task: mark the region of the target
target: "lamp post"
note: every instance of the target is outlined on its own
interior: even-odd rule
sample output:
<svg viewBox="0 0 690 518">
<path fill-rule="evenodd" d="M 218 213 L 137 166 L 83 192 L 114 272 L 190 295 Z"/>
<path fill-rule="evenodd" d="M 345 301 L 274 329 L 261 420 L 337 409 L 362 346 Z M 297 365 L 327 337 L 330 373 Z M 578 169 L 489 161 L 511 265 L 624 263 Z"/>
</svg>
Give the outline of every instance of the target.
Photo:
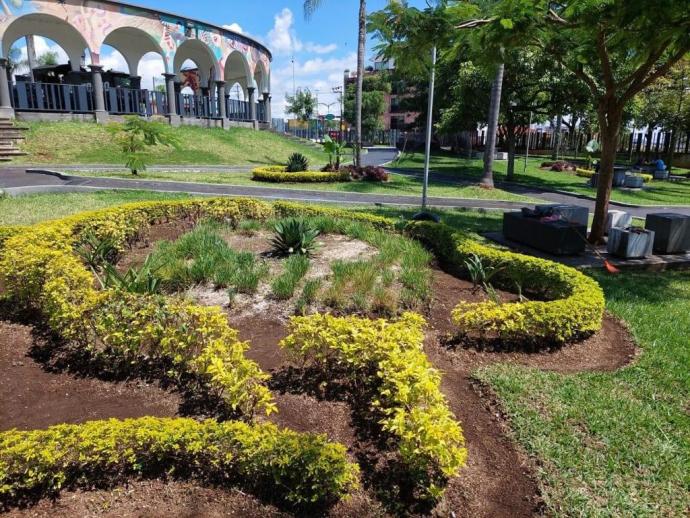
<svg viewBox="0 0 690 518">
<path fill-rule="evenodd" d="M 342 143 L 343 141 L 343 127 L 344 119 L 343 115 L 344 111 L 344 92 L 342 86 L 337 86 L 332 88 L 333 93 L 339 94 L 340 108 L 339 134 L 339 142 Z"/>
</svg>

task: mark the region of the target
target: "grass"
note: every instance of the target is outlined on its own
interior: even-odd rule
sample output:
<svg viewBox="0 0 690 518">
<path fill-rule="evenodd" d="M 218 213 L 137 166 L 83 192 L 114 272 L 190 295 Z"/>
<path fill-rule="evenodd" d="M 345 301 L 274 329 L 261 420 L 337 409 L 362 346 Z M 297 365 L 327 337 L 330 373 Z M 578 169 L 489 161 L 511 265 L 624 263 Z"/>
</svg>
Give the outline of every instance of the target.
<svg viewBox="0 0 690 518">
<path fill-rule="evenodd" d="M 0 197 L 0 225 L 31 225 L 43 221 L 65 217 L 80 212 L 101 209 L 116 205 L 133 202 L 178 199 L 186 199 L 190 197 L 185 194 L 159 193 L 147 191 L 95 191 L 87 193 L 61 193 L 37 194 L 14 197 Z"/>
<path fill-rule="evenodd" d="M 182 142 L 179 149 L 156 147 L 150 153 L 150 164 L 199 165 L 268 165 L 285 162 L 290 154 L 297 152 L 303 153 L 315 164 L 327 163 L 327 156 L 319 148 L 299 143 L 269 132 L 240 128 L 223 129 L 183 126 L 172 129 Z M 104 126 L 93 123 L 67 122 L 28 122 L 29 131 L 21 149 L 29 155 L 16 159 L 17 163 L 82 164 L 124 164 L 125 160 L 122 153 Z"/>
<path fill-rule="evenodd" d="M 155 275 L 160 278 L 163 288 L 168 291 L 180 291 L 202 283 L 212 282 L 215 288 L 228 288 L 231 293 L 255 293 L 259 283 L 269 273 L 266 265 L 256 260 L 254 254 L 246 252 L 238 252 L 229 247 L 221 235 L 222 228 L 219 224 L 203 223 L 174 242 L 160 242 L 151 257 L 151 262 L 154 266 Z"/>
<path fill-rule="evenodd" d="M 358 181 L 333 183 L 265 183 L 252 180 L 250 172 L 181 172 L 156 170 L 145 172 L 137 179 L 190 182 L 279 189 L 291 189 L 321 191 L 417 196 L 422 196 L 422 180 L 407 176 L 392 174 L 389 182 L 382 183 Z M 471 184 L 458 185 L 446 182 L 432 181 L 429 185 L 429 197 L 438 197 L 528 202 L 534 201 L 526 196 L 515 194 L 499 189 L 487 190 Z M 132 175 L 126 170 L 92 171 L 78 170 L 67 173 L 77 176 L 133 179 Z"/>
<path fill-rule="evenodd" d="M 539 473 L 545 501 L 553 515 L 574 516 L 685 516 L 690 505 L 690 417 L 688 413 L 688 395 L 690 391 L 688 333 L 690 326 L 690 272 L 626 273 L 616 276 L 597 275 L 606 292 L 608 309 L 628 322 L 634 335 L 643 349 L 643 354 L 634 365 L 613 373 L 554 374 L 507 365 L 491 367 L 480 372 L 479 377 L 493 386 L 508 412 L 518 441 L 540 462 Z"/>
<path fill-rule="evenodd" d="M 271 283 L 271 292 L 274 297 L 279 300 L 287 300 L 292 297 L 298 285 L 308 271 L 310 266 L 309 258 L 305 255 L 293 255 L 285 260 L 283 273 L 273 279 Z"/>
<path fill-rule="evenodd" d="M 585 178 L 577 177 L 574 173 L 549 171 L 540 169 L 540 164 L 548 158 L 538 157 L 527 160 L 527 168 L 523 171 L 523 159 L 516 159 L 515 183 L 541 188 L 561 190 L 594 197 L 597 190 L 588 186 Z M 690 181 L 679 182 L 653 181 L 640 191 L 616 189 L 612 190 L 612 200 L 639 205 L 690 205 Z M 482 162 L 478 160 L 471 160 L 446 153 L 436 153 L 431 159 L 431 167 L 433 171 L 464 181 L 478 181 L 482 172 Z M 409 169 L 423 169 L 423 154 L 412 153 L 404 156 L 392 166 Z M 504 181 L 507 165 L 506 161 L 494 161 L 495 180 Z"/>
</svg>

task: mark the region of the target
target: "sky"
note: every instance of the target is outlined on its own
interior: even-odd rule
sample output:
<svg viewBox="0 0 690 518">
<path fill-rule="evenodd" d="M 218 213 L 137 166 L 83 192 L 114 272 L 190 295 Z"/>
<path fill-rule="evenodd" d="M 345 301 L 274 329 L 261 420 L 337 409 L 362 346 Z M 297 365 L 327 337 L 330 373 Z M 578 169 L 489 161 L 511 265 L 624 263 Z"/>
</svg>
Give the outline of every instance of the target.
<svg viewBox="0 0 690 518">
<path fill-rule="evenodd" d="M 356 69 L 358 0 L 323 0 L 320 8 L 309 20 L 305 20 L 303 13 L 303 2 L 299 0 L 198 0 L 192 3 L 175 0 L 134 0 L 138 4 L 225 26 L 259 40 L 273 52 L 271 86 L 273 101 L 273 117 L 284 117 L 285 95 L 293 93 L 293 56 L 294 62 L 295 88 L 308 88 L 319 96 L 320 113 L 338 113 L 337 94 L 332 93 L 332 87 L 342 85 L 344 69 Z M 138 73 L 142 78 L 142 87 L 146 87 L 159 79 L 162 72 L 162 59 L 150 53 L 140 63 Z M 100 57 L 105 69 L 128 70 L 124 60 L 116 51 L 109 49 Z M 37 37 L 35 44 L 38 56 L 47 50 L 57 51 L 61 62 L 66 62 L 66 57 L 59 47 L 53 46 L 52 42 Z M 385 7 L 386 0 L 367 0 L 367 11 L 371 12 Z M 410 0 L 409 5 L 421 7 L 426 5 L 423 0 Z M 370 39 L 368 46 L 368 62 L 372 57 L 373 43 Z M 17 43 L 25 54 L 23 44 Z"/>
</svg>

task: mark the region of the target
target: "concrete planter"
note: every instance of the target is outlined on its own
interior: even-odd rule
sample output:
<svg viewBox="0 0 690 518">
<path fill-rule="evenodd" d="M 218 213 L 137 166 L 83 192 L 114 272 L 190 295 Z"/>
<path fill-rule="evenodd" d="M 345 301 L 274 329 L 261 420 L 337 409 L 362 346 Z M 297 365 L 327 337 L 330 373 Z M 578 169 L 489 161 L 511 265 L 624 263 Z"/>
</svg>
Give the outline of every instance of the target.
<svg viewBox="0 0 690 518">
<path fill-rule="evenodd" d="M 682 253 L 690 251 L 690 216 L 672 213 L 656 213 L 647 215 L 645 228 L 654 231 L 656 235 L 654 247 L 654 251 L 661 254 L 669 254 Z"/>
<path fill-rule="evenodd" d="M 612 228 L 629 228 L 632 224 L 632 216 L 628 213 L 624 211 L 614 210 L 609 210 L 607 217 L 606 230 L 608 235 Z"/>
<path fill-rule="evenodd" d="M 628 259 L 649 257 L 652 253 L 655 235 L 653 231 L 637 229 L 612 228 L 609 234 L 607 249 L 608 253 L 615 256 Z"/>
<path fill-rule="evenodd" d="M 653 173 L 653 178 L 656 180 L 667 180 L 669 177 L 669 171 L 667 170 L 661 171 L 656 169 Z"/>
<path fill-rule="evenodd" d="M 587 226 L 560 220 L 548 221 L 543 221 L 539 218 L 527 217 L 518 212 L 509 212 L 504 214 L 503 225 L 503 232 L 505 237 L 510 240 L 528 245 L 536 249 L 555 255 L 571 255 L 583 253 L 585 249 Z"/>
<path fill-rule="evenodd" d="M 626 175 L 624 182 L 624 187 L 629 188 L 633 188 L 638 189 L 643 187 L 644 181 L 642 177 L 633 175 Z"/>
<path fill-rule="evenodd" d="M 613 183 L 613 187 L 621 187 L 625 186 L 626 177 L 627 171 L 624 169 L 614 169 Z"/>
</svg>

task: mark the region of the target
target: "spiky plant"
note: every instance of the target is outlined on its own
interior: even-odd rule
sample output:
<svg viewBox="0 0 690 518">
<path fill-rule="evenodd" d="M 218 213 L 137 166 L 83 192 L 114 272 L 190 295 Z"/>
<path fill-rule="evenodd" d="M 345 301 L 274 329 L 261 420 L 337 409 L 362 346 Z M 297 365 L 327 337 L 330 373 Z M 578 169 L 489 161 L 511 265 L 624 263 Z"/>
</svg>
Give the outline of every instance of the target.
<svg viewBox="0 0 690 518">
<path fill-rule="evenodd" d="M 316 238 L 321 234 L 319 230 L 311 226 L 306 221 L 299 219 L 291 218 L 275 223 L 274 228 L 275 234 L 271 242 L 273 252 L 280 255 L 289 255 L 296 254 L 309 255 L 314 249 L 316 245 Z"/>
<path fill-rule="evenodd" d="M 293 153 L 288 159 L 286 167 L 286 172 L 301 172 L 308 171 L 309 165 L 309 161 L 306 156 L 300 153 Z"/>
</svg>

